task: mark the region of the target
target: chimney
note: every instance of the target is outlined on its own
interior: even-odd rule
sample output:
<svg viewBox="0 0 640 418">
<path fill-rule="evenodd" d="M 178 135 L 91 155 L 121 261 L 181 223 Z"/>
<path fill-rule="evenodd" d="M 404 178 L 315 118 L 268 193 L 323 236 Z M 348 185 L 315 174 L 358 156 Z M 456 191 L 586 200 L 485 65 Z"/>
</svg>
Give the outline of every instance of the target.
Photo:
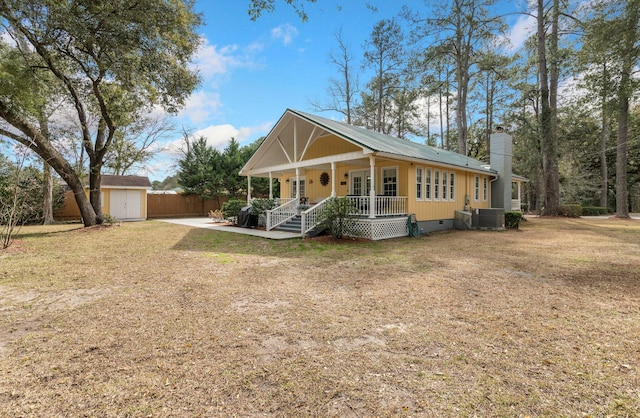
<svg viewBox="0 0 640 418">
<path fill-rule="evenodd" d="M 496 133 L 491 134 L 490 139 L 490 163 L 491 169 L 496 170 L 498 175 L 498 179 L 491 183 L 491 208 L 504 208 L 505 212 L 511 210 L 512 184 L 512 137 L 506 133 L 502 127 L 496 127 Z"/>
</svg>

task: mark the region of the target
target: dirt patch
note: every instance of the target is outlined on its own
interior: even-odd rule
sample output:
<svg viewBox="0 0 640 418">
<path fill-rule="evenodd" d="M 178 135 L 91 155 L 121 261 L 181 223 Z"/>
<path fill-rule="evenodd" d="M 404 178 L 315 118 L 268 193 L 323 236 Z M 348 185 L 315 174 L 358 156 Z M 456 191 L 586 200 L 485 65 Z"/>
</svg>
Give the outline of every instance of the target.
<svg viewBox="0 0 640 418">
<path fill-rule="evenodd" d="M 33 250 L 5 258 L 0 265 L 0 340 L 5 346 L 0 362 L 0 416 L 133 416 L 174 417 L 213 416 L 321 417 L 560 416 L 636 417 L 640 408 L 640 269 L 640 227 L 637 222 L 622 223 L 601 219 L 531 219 L 517 231 L 456 231 L 419 237 L 339 245 L 324 237 L 278 241 L 157 222 L 132 223 L 97 234 L 38 235 L 33 229 L 20 239 Z"/>
<path fill-rule="evenodd" d="M 5 354 L 7 345 L 16 340 L 43 331 L 44 319 L 65 310 L 70 310 L 78 306 L 89 303 L 110 293 L 110 289 L 68 289 L 61 292 L 49 292 L 43 293 L 33 290 L 22 290 L 0 285 L 0 314 L 5 318 L 9 317 L 13 320 L 8 324 L 0 323 L 0 356 Z"/>
</svg>

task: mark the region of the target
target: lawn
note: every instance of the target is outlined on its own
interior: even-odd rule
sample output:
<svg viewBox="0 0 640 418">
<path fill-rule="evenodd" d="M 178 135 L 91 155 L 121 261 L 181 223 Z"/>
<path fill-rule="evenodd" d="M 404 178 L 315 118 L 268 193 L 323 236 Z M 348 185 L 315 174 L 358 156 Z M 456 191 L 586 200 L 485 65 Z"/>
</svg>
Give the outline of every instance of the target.
<svg viewBox="0 0 640 418">
<path fill-rule="evenodd" d="M 118 227 L 82 229 L 75 225 L 23 228 L 14 245 L 0 255 L 0 416 L 22 417 L 210 417 L 214 416 L 413 417 L 640 417 L 640 221 L 609 219 L 557 219 L 531 218 L 518 231 L 459 231 L 385 241 L 336 243 L 318 239 L 274 241 L 153 221 L 124 224 Z"/>
</svg>

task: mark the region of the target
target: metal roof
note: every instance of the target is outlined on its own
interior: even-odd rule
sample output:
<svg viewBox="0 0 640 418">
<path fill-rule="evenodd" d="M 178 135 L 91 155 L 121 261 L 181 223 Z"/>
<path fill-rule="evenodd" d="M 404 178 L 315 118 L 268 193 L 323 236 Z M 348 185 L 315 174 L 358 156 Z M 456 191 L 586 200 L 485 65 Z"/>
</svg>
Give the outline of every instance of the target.
<svg viewBox="0 0 640 418">
<path fill-rule="evenodd" d="M 488 164 L 464 155 L 408 140 L 395 137 L 337 121 L 291 109 L 287 109 L 287 111 L 322 128 L 373 152 L 392 155 L 402 159 L 415 159 L 458 167 L 495 174 L 495 170 L 488 169 Z"/>
</svg>

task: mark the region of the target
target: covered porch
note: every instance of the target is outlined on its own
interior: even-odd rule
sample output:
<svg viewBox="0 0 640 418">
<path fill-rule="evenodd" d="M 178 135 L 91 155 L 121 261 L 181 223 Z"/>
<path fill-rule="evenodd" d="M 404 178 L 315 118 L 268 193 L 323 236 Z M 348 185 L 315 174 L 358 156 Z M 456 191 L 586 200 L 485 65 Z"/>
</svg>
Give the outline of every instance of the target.
<svg viewBox="0 0 640 418">
<path fill-rule="evenodd" d="M 408 236 L 406 205 L 406 197 L 384 196 L 376 196 L 371 206 L 371 199 L 352 196 L 343 196 L 353 203 L 354 211 L 348 220 L 351 224 L 349 229 L 355 232 L 356 236 L 375 240 Z M 280 199 L 281 205 L 274 209 L 267 212 L 266 227 L 267 231 L 281 229 L 299 232 L 303 237 L 309 234 L 319 225 L 326 202 L 332 197 L 328 197 L 317 203 L 301 204 L 298 198 Z"/>
<path fill-rule="evenodd" d="M 380 234 L 371 231 L 382 229 L 397 230 L 392 234 L 387 232 L 386 236 L 406 236 L 407 200 L 407 184 L 402 179 L 398 163 L 387 155 L 376 151 L 352 138 L 372 134 L 367 131 L 324 119 L 320 119 L 295 111 L 287 110 L 254 155 L 239 174 L 247 176 L 248 190 L 248 202 L 252 201 L 251 188 L 251 177 L 269 178 L 269 199 L 279 198 L 280 206 L 268 212 L 266 223 L 267 230 L 277 229 L 288 223 L 298 225 L 301 236 L 306 235 L 317 225 L 328 198 L 345 197 L 354 204 L 353 222 L 357 224 L 355 228 L 367 238 L 376 239 Z M 274 182 L 277 178 L 280 185 L 279 197 L 274 195 Z"/>
</svg>

